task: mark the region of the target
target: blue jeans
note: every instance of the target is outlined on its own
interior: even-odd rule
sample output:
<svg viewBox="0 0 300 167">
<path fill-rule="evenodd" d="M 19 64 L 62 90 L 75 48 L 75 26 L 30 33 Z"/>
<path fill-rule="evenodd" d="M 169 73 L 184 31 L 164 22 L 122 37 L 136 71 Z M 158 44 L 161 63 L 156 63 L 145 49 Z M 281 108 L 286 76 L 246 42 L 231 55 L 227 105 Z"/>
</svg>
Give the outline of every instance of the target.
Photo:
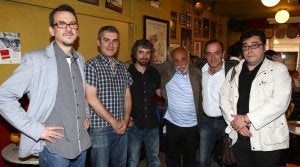
<svg viewBox="0 0 300 167">
<path fill-rule="evenodd" d="M 91 166 L 94 167 L 126 167 L 127 155 L 127 149 L 128 139 L 127 132 L 123 135 L 118 135 L 116 134 L 111 126 L 107 127 L 97 128 L 91 128 L 89 132 L 90 132 L 91 142 L 92 140 L 91 155 Z"/>
<path fill-rule="evenodd" d="M 159 127 L 152 129 L 143 130 L 138 128 L 134 123 L 128 130 L 128 167 L 137 167 L 139 166 L 139 162 L 141 151 L 142 142 L 144 142 L 145 147 L 146 157 L 147 166 L 150 167 L 160 167 L 160 161 L 158 157 L 159 151 Z"/>
<path fill-rule="evenodd" d="M 210 167 L 210 163 L 212 151 L 217 141 L 219 141 L 220 142 L 225 133 L 226 124 L 224 120 L 216 119 L 209 118 L 205 116 L 203 116 L 200 123 L 200 140 L 199 147 L 200 155 L 199 159 L 200 167 Z M 217 151 L 220 155 L 221 149 L 220 151 L 221 147 L 217 147 Z"/>
<path fill-rule="evenodd" d="M 51 152 L 45 147 L 42 152 L 39 153 L 39 166 L 42 167 L 83 167 L 85 166 L 86 156 L 86 151 L 82 152 L 81 154 L 74 159 L 68 159 Z"/>
</svg>

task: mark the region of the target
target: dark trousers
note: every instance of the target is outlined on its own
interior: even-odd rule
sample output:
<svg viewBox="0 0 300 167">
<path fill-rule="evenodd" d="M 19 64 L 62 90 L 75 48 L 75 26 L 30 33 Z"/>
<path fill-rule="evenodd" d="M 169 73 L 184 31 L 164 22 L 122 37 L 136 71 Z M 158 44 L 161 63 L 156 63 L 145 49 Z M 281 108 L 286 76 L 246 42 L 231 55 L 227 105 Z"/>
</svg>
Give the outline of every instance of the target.
<svg viewBox="0 0 300 167">
<path fill-rule="evenodd" d="M 233 149 L 235 155 L 237 160 L 237 166 L 240 167 L 278 167 L 281 153 L 281 150 L 269 151 L 251 151 L 251 147 L 249 138 L 244 140 L 238 140 L 237 143 L 234 144 Z"/>
<path fill-rule="evenodd" d="M 166 162 L 168 167 L 181 167 L 181 155 L 183 158 L 183 167 L 196 167 L 197 165 L 196 156 L 196 152 L 199 138 L 198 137 L 198 131 L 197 126 L 191 127 L 180 127 L 173 124 L 168 121 L 166 121 L 166 142 L 167 146 L 166 157 Z"/>
</svg>

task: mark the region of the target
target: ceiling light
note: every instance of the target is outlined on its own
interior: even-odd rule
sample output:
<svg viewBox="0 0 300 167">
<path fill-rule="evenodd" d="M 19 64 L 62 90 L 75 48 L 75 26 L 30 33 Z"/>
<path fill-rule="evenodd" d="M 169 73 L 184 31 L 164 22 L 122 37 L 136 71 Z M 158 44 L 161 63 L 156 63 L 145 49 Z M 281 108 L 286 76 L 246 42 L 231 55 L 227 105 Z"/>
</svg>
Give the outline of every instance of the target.
<svg viewBox="0 0 300 167">
<path fill-rule="evenodd" d="M 193 10 L 194 14 L 199 15 L 203 13 L 201 12 L 203 12 L 205 8 L 204 4 L 199 1 L 195 1 L 193 6 Z"/>
<path fill-rule="evenodd" d="M 261 2 L 262 2 L 264 6 L 268 7 L 272 7 L 278 4 L 280 0 L 261 0 Z"/>
<path fill-rule="evenodd" d="M 289 17 L 289 12 L 286 10 L 281 10 L 277 12 L 275 16 L 275 19 L 277 23 L 284 23 L 288 21 Z"/>
</svg>

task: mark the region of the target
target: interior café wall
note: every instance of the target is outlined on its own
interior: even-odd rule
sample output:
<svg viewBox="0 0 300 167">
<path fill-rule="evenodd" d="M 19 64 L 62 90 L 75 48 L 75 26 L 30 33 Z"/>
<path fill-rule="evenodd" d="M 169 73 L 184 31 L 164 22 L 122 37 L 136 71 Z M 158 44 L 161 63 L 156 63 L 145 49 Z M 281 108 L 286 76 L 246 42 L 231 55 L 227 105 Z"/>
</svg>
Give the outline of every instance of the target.
<svg viewBox="0 0 300 167">
<path fill-rule="evenodd" d="M 48 45 L 50 41 L 50 36 L 48 30 L 48 17 L 51 10 L 61 4 L 61 1 L 57 0 L 46 1 L 34 0 L 16 0 L 12 1 L 0 0 L 0 20 L 5 20 L 5 24 L 0 24 L 0 28 L 1 32 L 20 32 L 21 48 L 22 54 L 29 51 L 42 48 Z M 133 30 L 129 27 L 133 24 L 133 20 L 130 16 L 131 5 L 123 3 L 123 12 L 121 13 L 105 8 L 104 0 L 98 5 L 94 5 L 78 1 L 70 0 L 65 0 L 64 3 L 70 4 L 76 10 L 79 21 L 79 42 L 78 50 L 85 58 L 87 60 L 98 54 L 97 45 L 97 34 L 100 27 L 106 25 L 113 25 L 117 27 L 120 32 L 121 41 L 119 56 L 120 60 L 127 60 L 130 54 L 131 44 L 129 41 L 133 41 L 132 36 Z M 15 70 L 18 65 L 11 65 L 0 64 L 0 85 Z"/>
<path fill-rule="evenodd" d="M 51 10 L 61 4 L 60 0 L 43 1 L 37 0 L 16 0 L 12 1 L 0 0 L 0 20 L 2 20 L 0 27 L 1 32 L 16 32 L 20 33 L 21 49 L 22 54 L 29 51 L 43 48 L 49 44 L 50 40 L 50 36 L 48 30 L 48 17 Z M 104 2 L 106 2 L 101 0 L 98 6 L 73 0 L 64 0 L 64 3 L 68 3 L 76 10 L 79 21 L 79 37 L 80 35 L 78 50 L 81 54 L 83 54 L 86 60 L 96 56 L 98 52 L 97 47 L 97 35 L 99 28 L 104 25 L 114 25 L 119 29 L 121 38 L 120 37 L 121 43 L 119 57 L 121 60 L 125 60 L 129 57 L 132 44 L 128 41 L 133 41 L 133 31 L 131 27 L 133 20 L 130 13 L 132 4 L 131 3 L 127 4 L 123 3 L 123 10 L 122 14 L 106 8 Z M 0 118 L 0 132 L 1 136 L 0 145 L 0 151 L 9 143 L 9 135 L 13 130 L 3 118 Z M 6 80 L 19 65 L 20 64 L 0 64 L 0 85 Z M 2 157 L 0 157 L 0 167 L 14 166 L 4 162 Z"/>
<path fill-rule="evenodd" d="M 226 48 L 226 41 L 227 23 L 223 20 L 227 20 L 227 18 L 220 18 L 222 17 L 216 15 L 212 12 L 205 9 L 200 15 L 198 15 L 194 14 L 193 9 L 193 5 L 184 1 L 180 0 L 173 0 L 171 4 L 171 11 L 173 11 L 177 13 L 177 17 L 176 32 L 176 38 L 174 39 L 170 39 L 170 43 L 177 44 L 181 44 L 181 29 L 183 28 L 187 28 L 192 30 L 192 45 L 191 52 L 193 55 L 193 45 L 194 41 L 199 41 L 203 43 L 204 43 L 210 39 L 212 39 L 211 33 L 209 30 L 209 34 L 206 35 L 209 37 L 204 37 L 203 34 L 203 28 L 204 30 L 203 24 L 203 20 L 204 18 L 209 20 L 209 24 L 213 23 L 212 22 L 216 25 L 216 29 L 215 33 L 219 33 L 216 36 L 217 39 L 222 41 Z M 180 15 L 184 14 L 185 15 L 188 13 L 192 14 L 191 15 L 191 24 L 189 28 L 186 24 L 180 24 Z M 198 36 L 195 35 L 195 19 L 196 19 L 200 20 L 201 24 L 198 30 L 202 33 Z"/>
</svg>

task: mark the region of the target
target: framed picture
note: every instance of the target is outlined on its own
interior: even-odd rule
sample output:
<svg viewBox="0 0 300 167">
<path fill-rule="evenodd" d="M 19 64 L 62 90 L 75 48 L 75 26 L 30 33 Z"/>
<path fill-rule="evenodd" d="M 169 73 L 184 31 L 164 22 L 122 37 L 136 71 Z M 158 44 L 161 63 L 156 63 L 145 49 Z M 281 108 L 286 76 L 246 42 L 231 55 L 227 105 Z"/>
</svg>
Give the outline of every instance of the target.
<svg viewBox="0 0 300 167">
<path fill-rule="evenodd" d="M 186 26 L 187 28 L 191 28 L 191 13 L 187 12 L 186 13 Z"/>
<path fill-rule="evenodd" d="M 181 31 L 181 47 L 185 48 L 188 52 L 191 52 L 192 38 L 192 30 L 190 29 L 182 28 Z"/>
<path fill-rule="evenodd" d="M 144 33 L 144 38 L 149 39 L 153 45 L 155 50 L 152 58 L 152 62 L 158 64 L 160 64 L 166 61 L 169 42 L 169 21 L 156 18 L 144 15 L 143 19 Z"/>
<path fill-rule="evenodd" d="M 106 0 L 105 7 L 113 10 L 117 12 L 122 13 L 123 3 L 122 1 L 124 0 Z"/>
<path fill-rule="evenodd" d="M 176 39 L 176 35 L 177 31 L 176 33 L 177 21 L 177 13 L 172 11 L 171 12 L 171 17 L 170 21 L 171 19 L 170 24 L 170 38 L 172 39 Z"/>
<path fill-rule="evenodd" d="M 197 37 L 201 37 L 202 35 L 202 20 L 198 18 L 195 18 L 194 21 L 194 36 Z"/>
<path fill-rule="evenodd" d="M 222 38 L 222 25 L 217 25 L 217 34 L 216 39 L 220 40 L 221 42 Z"/>
<path fill-rule="evenodd" d="M 99 0 L 80 0 L 78 1 L 89 3 L 95 5 L 99 5 Z"/>
<path fill-rule="evenodd" d="M 216 36 L 217 31 L 217 27 L 215 26 L 217 26 L 216 22 L 212 21 L 211 20 L 210 27 L 210 39 L 217 39 Z"/>
<path fill-rule="evenodd" d="M 195 39 L 193 49 L 193 54 L 196 56 L 201 57 L 202 49 L 202 42 L 200 41 L 196 41 Z"/>
<path fill-rule="evenodd" d="M 182 13 L 182 14 L 179 15 L 179 22 L 181 25 L 185 25 L 186 23 L 186 15 Z"/>
<path fill-rule="evenodd" d="M 209 38 L 210 32 L 209 33 L 210 29 L 210 24 L 209 19 L 205 18 L 203 18 L 203 37 L 205 38 Z"/>
</svg>

